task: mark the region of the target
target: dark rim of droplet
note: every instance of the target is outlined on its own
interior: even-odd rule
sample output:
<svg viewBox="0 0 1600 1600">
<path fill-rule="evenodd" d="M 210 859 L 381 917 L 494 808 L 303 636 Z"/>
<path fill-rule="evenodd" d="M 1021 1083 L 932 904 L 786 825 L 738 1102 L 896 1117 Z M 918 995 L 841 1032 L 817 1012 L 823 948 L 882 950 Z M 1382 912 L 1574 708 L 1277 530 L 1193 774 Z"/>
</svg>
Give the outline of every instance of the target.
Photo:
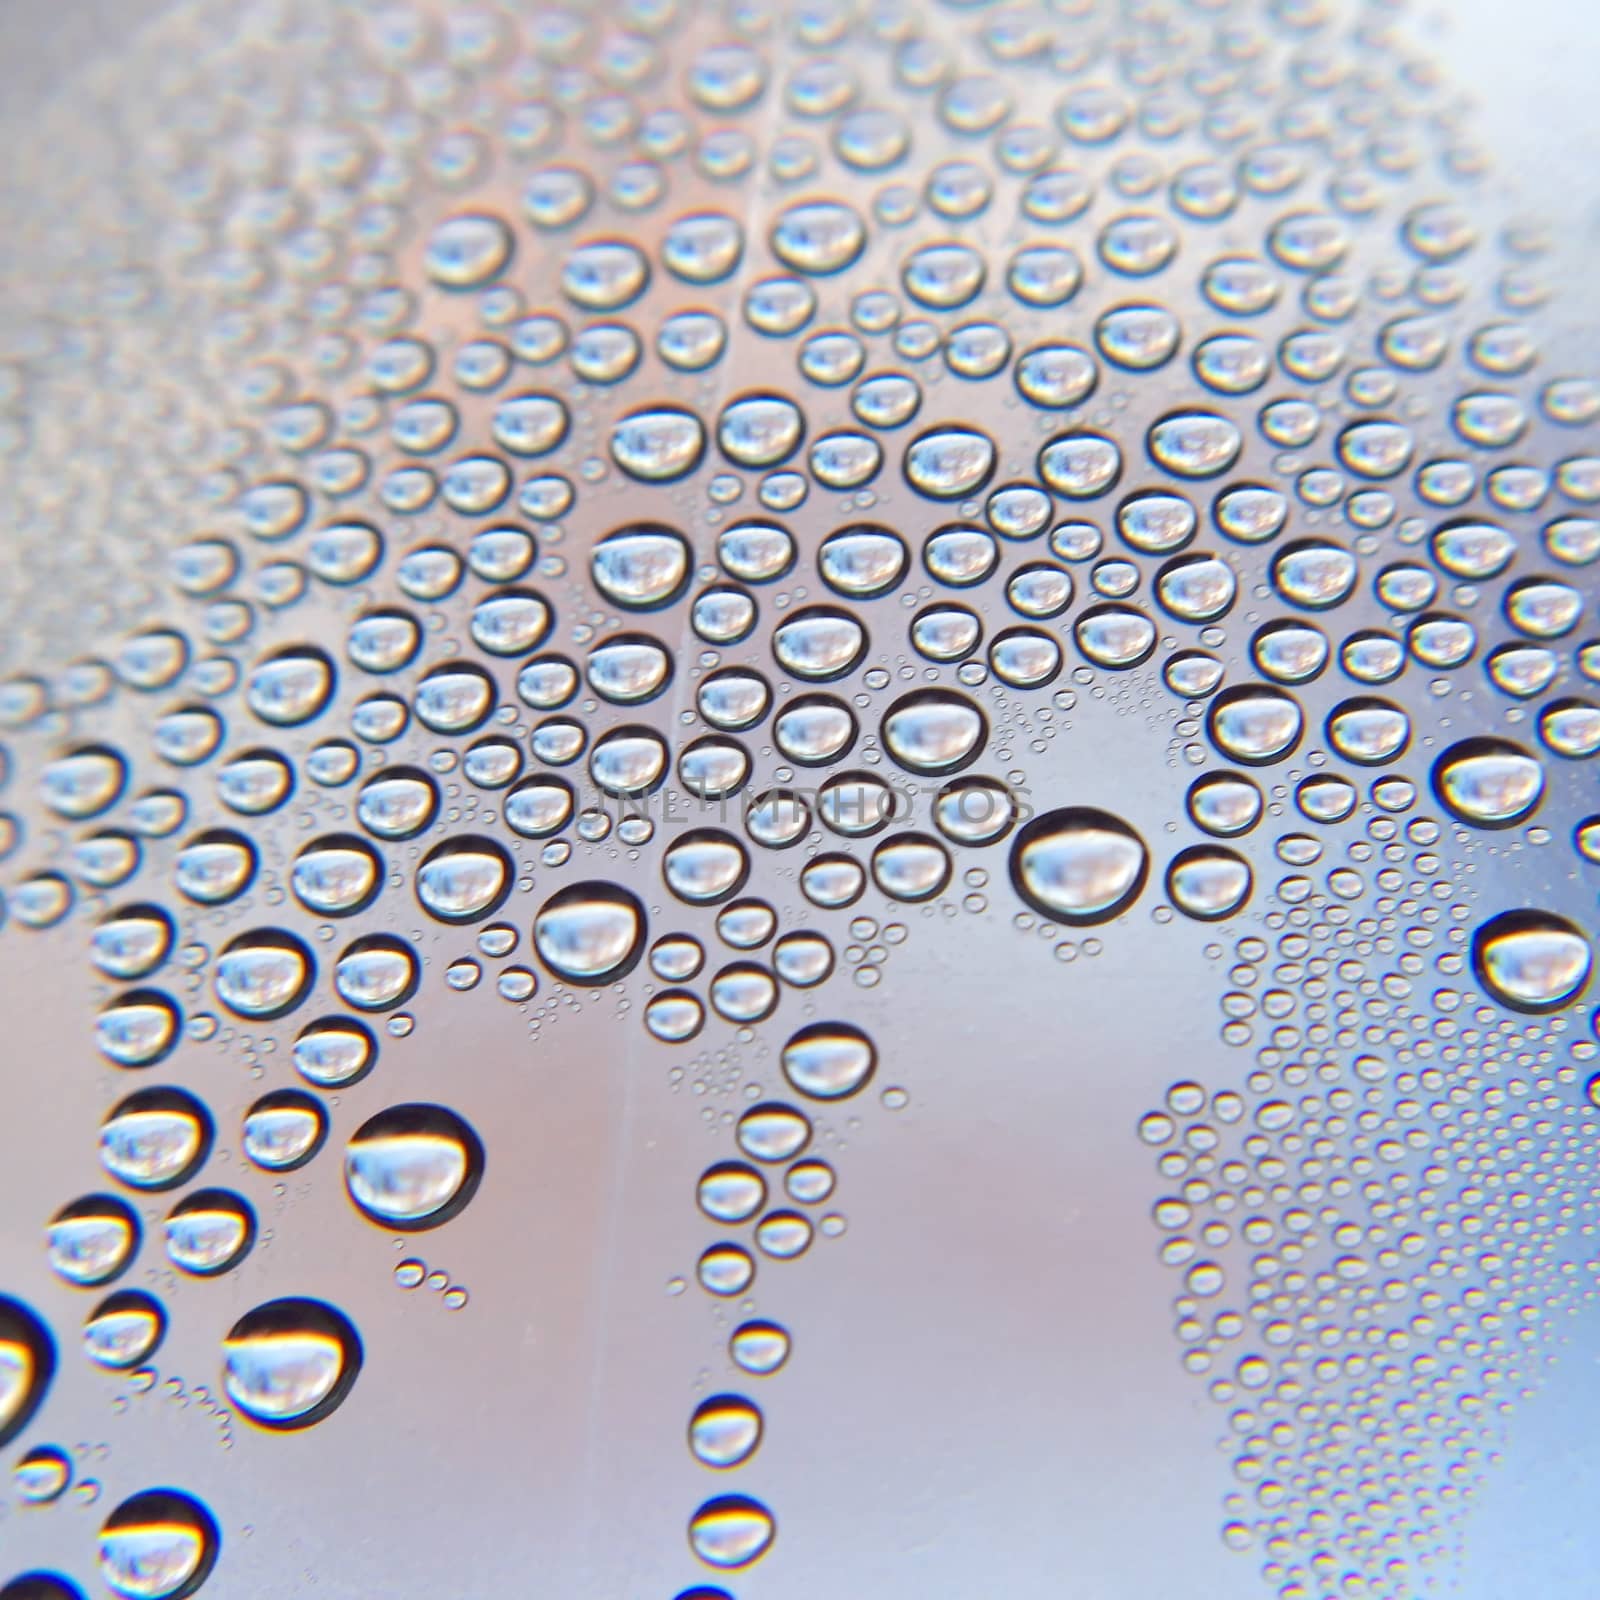
<svg viewBox="0 0 1600 1600">
<path fill-rule="evenodd" d="M 4 1447 L 26 1429 L 45 1397 L 56 1370 L 57 1358 L 55 1341 L 45 1323 L 26 1305 L 10 1296 L 0 1295 L 0 1341 L 19 1345 L 28 1352 L 33 1370 L 27 1390 L 9 1420 L 0 1419 L 0 1447 Z"/>
<path fill-rule="evenodd" d="M 340 1346 L 342 1360 L 340 1374 L 328 1393 L 314 1406 L 296 1416 L 277 1418 L 261 1417 L 240 1406 L 241 1415 L 255 1425 L 274 1432 L 291 1432 L 318 1424 L 341 1405 L 352 1389 L 364 1361 L 364 1348 L 356 1328 L 342 1312 L 325 1301 L 300 1297 L 286 1297 L 260 1305 L 236 1321 L 226 1337 L 231 1342 L 282 1334 L 311 1333 L 330 1338 Z"/>
<path fill-rule="evenodd" d="M 457 1113 L 440 1105 L 428 1103 L 408 1103 L 390 1107 L 367 1119 L 352 1136 L 350 1143 L 422 1134 L 457 1142 L 465 1154 L 465 1172 L 458 1190 L 444 1205 L 422 1217 L 400 1220 L 368 1210 L 349 1189 L 347 1170 L 346 1191 L 361 1214 L 380 1227 L 397 1232 L 423 1232 L 442 1225 L 461 1213 L 476 1193 L 484 1173 L 486 1158 L 483 1144 L 472 1127 Z"/>
<path fill-rule="evenodd" d="M 156 1488 L 139 1493 L 122 1502 L 108 1517 L 102 1527 L 102 1535 L 114 1533 L 126 1527 L 137 1527 L 151 1524 L 183 1527 L 192 1530 L 198 1537 L 201 1554 L 194 1571 L 181 1587 L 164 1596 L 162 1600 L 185 1600 L 204 1584 L 216 1564 L 221 1548 L 221 1533 L 211 1513 L 196 1499 L 176 1489 Z"/>
<path fill-rule="evenodd" d="M 137 1255 L 142 1239 L 142 1228 L 137 1213 L 122 1198 L 106 1193 L 97 1193 L 88 1195 L 61 1208 L 51 1219 L 50 1227 L 61 1223 L 90 1218 L 114 1218 L 128 1231 L 129 1247 L 113 1268 L 97 1277 L 71 1280 L 73 1287 L 94 1288 L 113 1282 L 125 1272 Z"/>
</svg>

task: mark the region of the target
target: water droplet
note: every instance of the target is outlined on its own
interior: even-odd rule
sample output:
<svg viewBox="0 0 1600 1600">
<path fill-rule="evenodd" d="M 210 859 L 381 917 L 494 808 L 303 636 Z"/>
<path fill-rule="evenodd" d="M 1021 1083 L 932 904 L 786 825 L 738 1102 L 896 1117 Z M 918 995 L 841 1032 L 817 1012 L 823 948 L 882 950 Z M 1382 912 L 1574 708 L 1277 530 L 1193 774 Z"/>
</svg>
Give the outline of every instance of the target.
<svg viewBox="0 0 1600 1600">
<path fill-rule="evenodd" d="M 163 1339 L 167 1324 L 165 1312 L 156 1300 L 140 1291 L 123 1291 L 108 1297 L 93 1310 L 84 1325 L 83 1343 L 86 1356 L 99 1366 L 111 1370 L 127 1370 L 141 1365 L 153 1354 Z"/>
<path fill-rule="evenodd" d="M 214 1276 L 229 1270 L 245 1257 L 254 1242 L 256 1231 L 255 1215 L 244 1198 L 225 1190 L 207 1189 L 187 1195 L 169 1214 L 164 1225 L 167 1256 L 179 1269 L 197 1276 Z"/>
<path fill-rule="evenodd" d="M 407 943 L 391 935 L 370 935 L 349 945 L 338 958 L 334 971 L 334 986 L 343 1000 L 357 1010 L 368 1011 L 388 1010 L 401 1004 L 414 993 L 420 978 L 420 967 L 417 957 Z"/>
<path fill-rule="evenodd" d="M 509 894 L 514 874 L 512 861 L 502 846 L 487 838 L 459 835 L 436 847 L 423 861 L 416 874 L 416 896 L 426 911 L 444 923 L 459 924 L 481 920 L 496 911 Z"/>
<path fill-rule="evenodd" d="M 56 1366 L 56 1346 L 46 1326 L 30 1309 L 14 1298 L 0 1295 L 0 1445 L 8 1444 L 27 1427 L 49 1388 Z"/>
<path fill-rule="evenodd" d="M 597 588 L 613 603 L 631 610 L 647 610 L 668 604 L 680 595 L 688 580 L 693 557 L 685 538 L 672 530 L 653 525 L 637 525 L 606 536 L 594 548 L 590 568 Z"/>
<path fill-rule="evenodd" d="M 1590 942 L 1576 926 L 1553 914 L 1540 911 L 1509 911 L 1490 919 L 1476 930 L 1473 941 L 1473 963 L 1478 976 L 1494 999 L 1514 1010 L 1536 1013 L 1559 1009 L 1578 997 L 1588 983 L 1593 959 Z"/>
<path fill-rule="evenodd" d="M 338 834 L 323 837 L 302 848 L 295 861 L 290 880 L 295 898 L 315 916 L 340 917 L 355 914 L 370 905 L 382 888 L 384 865 L 374 847 L 354 835 Z"/>
<path fill-rule="evenodd" d="M 764 1423 L 759 1409 L 746 1398 L 728 1393 L 711 1397 L 697 1406 L 689 1426 L 689 1442 L 692 1453 L 702 1464 L 721 1470 L 738 1466 L 750 1458 L 760 1444 Z"/>
<path fill-rule="evenodd" d="M 697 468 L 705 451 L 705 427 L 693 411 L 661 406 L 621 418 L 613 425 L 610 445 L 613 460 L 628 476 L 645 483 L 667 483 L 683 478 Z"/>
<path fill-rule="evenodd" d="M 473 1197 L 483 1174 L 484 1150 L 476 1134 L 459 1115 L 438 1105 L 408 1104 L 391 1107 L 368 1119 L 353 1135 L 346 1149 L 344 1168 L 346 1188 L 360 1211 L 376 1224 L 405 1232 L 438 1227 L 458 1214 Z"/>
<path fill-rule="evenodd" d="M 694 1515 L 689 1525 L 689 1540 L 695 1554 L 708 1565 L 729 1570 L 747 1567 L 762 1557 L 770 1547 L 776 1535 L 776 1523 L 771 1513 L 757 1501 L 743 1496 L 724 1496 L 706 1502 Z"/>
<path fill-rule="evenodd" d="M 285 1172 L 295 1170 L 310 1161 L 325 1141 L 328 1129 L 327 1115 L 316 1101 L 300 1091 L 286 1089 L 273 1092 L 256 1101 L 247 1111 L 243 1120 L 241 1146 L 246 1157 L 256 1165 L 268 1171 Z"/>
<path fill-rule="evenodd" d="M 866 652 L 868 640 L 865 628 L 853 614 L 833 607 L 815 606 L 793 613 L 774 629 L 771 643 L 775 659 L 788 671 L 809 681 L 828 681 L 842 676 L 854 669 Z"/>
<path fill-rule="evenodd" d="M 77 1287 L 94 1287 L 110 1282 L 127 1269 L 139 1247 L 142 1231 L 136 1214 L 125 1202 L 111 1195 L 93 1194 L 68 1204 L 55 1215 L 47 1228 L 47 1250 L 52 1269 L 67 1282 Z M 5 1417 L 5 1404 L 0 1401 L 0 1425 Z"/>
<path fill-rule="evenodd" d="M 556 977 L 578 985 L 589 986 L 617 981 L 632 970 L 644 948 L 649 929 L 644 909 L 636 898 L 618 886 L 601 882 L 586 882 L 564 889 L 546 901 L 534 920 L 533 939 L 539 957 Z"/>
<path fill-rule="evenodd" d="M 1252 878 L 1248 863 L 1239 855 L 1215 845 L 1199 845 L 1180 853 L 1169 865 L 1166 881 L 1167 892 L 1174 905 L 1186 914 L 1200 920 L 1216 920 L 1228 917 L 1240 909 L 1249 898 Z"/>
<path fill-rule="evenodd" d="M 1303 730 L 1303 713 L 1297 702 L 1284 693 L 1266 688 L 1242 686 L 1226 691 L 1211 704 L 1208 713 L 1208 730 L 1215 746 L 1231 759 L 1249 765 L 1269 764 L 1283 759 L 1296 748 Z"/>
<path fill-rule="evenodd" d="M 188 1180 L 201 1167 L 210 1151 L 213 1131 L 210 1115 L 196 1098 L 179 1089 L 159 1088 L 136 1092 L 115 1105 L 102 1124 L 99 1138 L 101 1163 L 112 1176 L 134 1188 L 152 1191 L 171 1189 Z"/>
<path fill-rule="evenodd" d="M 53 1446 L 37 1446 L 19 1459 L 13 1470 L 13 1481 L 20 1499 L 28 1504 L 39 1505 L 51 1503 L 63 1494 L 72 1480 L 72 1463 L 66 1452 Z M 5 1407 L 0 1403 L 0 1415 Z M 1 1596 L 8 1590 L 0 1590 Z"/>
<path fill-rule="evenodd" d="M 314 1086 L 326 1089 L 339 1088 L 356 1082 L 369 1071 L 376 1058 L 377 1046 L 371 1032 L 353 1018 L 327 1017 L 308 1025 L 295 1040 L 292 1052 L 296 1068 Z"/>
<path fill-rule="evenodd" d="M 757 1170 L 742 1163 L 726 1162 L 709 1167 L 699 1181 L 697 1192 L 698 1203 L 707 1216 L 716 1221 L 729 1224 L 745 1221 L 762 1208 L 766 1199 L 766 1183 Z"/>
<path fill-rule="evenodd" d="M 199 1501 L 175 1490 L 157 1489 L 134 1495 L 120 1504 L 104 1522 L 99 1537 L 98 1559 L 101 1575 L 108 1587 L 125 1600 L 183 1600 L 201 1587 L 212 1571 L 221 1548 L 221 1536 L 213 1517 Z"/>
<path fill-rule="evenodd" d="M 479 288 L 503 271 L 512 256 L 513 242 L 511 231 L 500 218 L 487 214 L 463 214 L 448 219 L 438 225 L 429 238 L 424 256 L 425 271 L 433 282 L 447 289 L 462 290 Z"/>
<path fill-rule="evenodd" d="M 950 424 L 925 432 L 908 446 L 905 455 L 905 475 L 911 487 L 933 499 L 942 500 L 962 499 L 982 488 L 993 474 L 996 457 L 995 445 L 987 436 L 972 429 Z"/>
<path fill-rule="evenodd" d="M 363 1360 L 362 1344 L 351 1322 L 333 1307 L 318 1300 L 287 1298 L 264 1303 L 237 1320 L 223 1342 L 223 1384 L 228 1397 L 244 1416 L 264 1427 L 277 1430 L 298 1429 L 320 1422 L 341 1404 L 355 1382 Z"/>
<path fill-rule="evenodd" d="M 1010 862 L 1012 881 L 1023 901 L 1043 916 L 1076 924 L 1091 924 L 1110 920 L 1127 908 L 1142 890 L 1148 870 L 1148 853 L 1140 837 L 1125 823 L 1107 813 L 1083 807 L 1070 807 L 1052 811 L 1029 822 L 1017 835 L 1012 846 Z"/>
<path fill-rule="evenodd" d="M 783 1051 L 782 1062 L 785 1077 L 797 1091 L 817 1100 L 844 1099 L 859 1092 L 869 1081 L 876 1067 L 876 1049 L 863 1031 L 845 1023 L 817 1023 L 801 1029 L 790 1038 Z M 741 1125 L 741 1137 L 757 1126 L 749 1120 L 755 1113 L 748 1113 Z M 797 1152 L 798 1147 L 765 1159 L 784 1159 Z"/>
</svg>

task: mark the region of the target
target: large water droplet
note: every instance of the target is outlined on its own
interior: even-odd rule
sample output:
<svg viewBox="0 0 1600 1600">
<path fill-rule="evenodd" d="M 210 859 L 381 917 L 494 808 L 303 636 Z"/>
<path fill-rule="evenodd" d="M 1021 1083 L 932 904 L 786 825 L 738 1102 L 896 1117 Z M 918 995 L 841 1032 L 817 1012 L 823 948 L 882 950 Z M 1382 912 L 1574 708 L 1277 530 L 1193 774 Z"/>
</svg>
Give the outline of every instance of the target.
<svg viewBox="0 0 1600 1600">
<path fill-rule="evenodd" d="M 288 1013 L 302 1002 L 315 980 L 316 966 L 308 946 L 284 930 L 264 929 L 236 937 L 218 956 L 214 973 L 214 987 L 220 1001 L 235 1014 L 253 1020 L 270 1020 Z"/>
<path fill-rule="evenodd" d="M 336 917 L 352 915 L 366 908 L 379 893 L 383 880 L 383 861 L 370 844 L 354 835 L 338 834 L 325 836 L 304 847 L 296 858 L 291 875 L 291 887 L 298 901 L 315 915 Z"/>
<path fill-rule="evenodd" d="M 47 1250 L 52 1269 L 67 1282 L 79 1287 L 93 1287 L 108 1283 L 125 1271 L 138 1249 L 142 1231 L 136 1213 L 123 1201 L 111 1195 L 93 1194 L 62 1207 L 47 1228 Z"/>
<path fill-rule="evenodd" d="M 0 1294 L 0 1446 L 6 1445 L 28 1425 L 50 1386 L 56 1363 L 56 1346 L 45 1324 L 23 1302 Z"/>
<path fill-rule="evenodd" d="M 322 1420 L 341 1404 L 355 1382 L 363 1360 L 363 1347 L 354 1327 L 338 1310 L 321 1301 L 287 1297 L 258 1306 L 235 1323 L 223 1343 L 223 1383 L 228 1397 L 247 1418 L 269 1429 L 286 1430 L 307 1427 Z"/>
<path fill-rule="evenodd" d="M 246 1157 L 257 1166 L 272 1172 L 292 1171 L 307 1163 L 320 1149 L 326 1137 L 328 1126 L 327 1115 L 313 1098 L 297 1090 L 285 1089 L 272 1092 L 254 1103 L 245 1114 L 242 1125 L 241 1146 Z"/>
<path fill-rule="evenodd" d="M 954 773 L 971 763 L 981 752 L 987 733 L 986 719 L 975 703 L 952 690 L 926 689 L 903 696 L 888 709 L 882 723 L 882 741 L 895 761 L 909 771 L 927 776 Z"/>
<path fill-rule="evenodd" d="M 1477 929 L 1473 941 L 1473 963 L 1478 976 L 1494 999 L 1515 1010 L 1535 1013 L 1558 1010 L 1581 995 L 1590 977 L 1593 955 L 1589 940 L 1577 926 L 1552 913 L 1540 911 L 1510 911 L 1494 917 Z"/>
<path fill-rule="evenodd" d="M 107 1518 L 100 1533 L 98 1557 L 101 1574 L 108 1587 L 125 1600 L 185 1600 L 203 1585 L 214 1567 L 221 1547 L 221 1535 L 209 1511 L 198 1500 L 174 1490 L 157 1488 L 124 1500 Z"/>
<path fill-rule="evenodd" d="M 1483 828 L 1507 827 L 1524 820 L 1537 808 L 1544 793 L 1544 772 L 1538 760 L 1514 744 L 1501 740 L 1484 738 L 1461 741 L 1447 749 L 1433 765 L 1433 787 L 1441 803 L 1458 819 Z"/>
<path fill-rule="evenodd" d="M 1228 917 L 1241 908 L 1250 896 L 1252 877 L 1248 863 L 1240 856 L 1219 846 L 1206 844 L 1193 847 L 1174 858 L 1168 869 L 1166 882 L 1168 895 L 1177 909 L 1199 920 L 1216 920 Z"/>
<path fill-rule="evenodd" d="M 780 665 L 796 676 L 812 681 L 827 681 L 844 675 L 854 668 L 867 650 L 867 635 L 864 626 L 853 614 L 835 607 L 815 606 L 793 613 L 774 630 L 772 641 L 773 652 Z"/>
<path fill-rule="evenodd" d="M 859 1092 L 872 1077 L 876 1064 L 876 1051 L 870 1039 L 858 1028 L 842 1022 L 823 1022 L 800 1029 L 784 1046 L 782 1057 L 784 1075 L 794 1089 L 814 1099 L 827 1100 L 843 1099 Z"/>
<path fill-rule="evenodd" d="M 906 448 L 904 469 L 908 483 L 921 493 L 937 500 L 961 499 L 983 487 L 993 474 L 996 460 L 995 446 L 987 436 L 970 428 L 947 424 L 924 433 Z"/>
<path fill-rule="evenodd" d="M 763 1428 L 761 1412 L 750 1400 L 738 1395 L 723 1394 L 710 1397 L 697 1406 L 689 1426 L 689 1442 L 692 1453 L 702 1464 L 721 1470 L 730 1469 L 748 1460 L 760 1444 Z"/>
<path fill-rule="evenodd" d="M 616 981 L 630 972 L 644 949 L 649 924 L 643 907 L 634 896 L 617 885 L 594 881 L 573 885 L 548 899 L 534 919 L 533 940 L 540 958 L 555 976 L 577 985 L 590 986 Z"/>
<path fill-rule="evenodd" d="M 491 214 L 469 213 L 449 218 L 437 226 L 429 238 L 424 255 L 424 265 L 429 278 L 442 287 L 457 290 L 475 289 L 487 283 L 504 269 L 513 254 L 513 236 L 505 222 Z"/>
<path fill-rule="evenodd" d="M 1126 823 L 1104 811 L 1068 806 L 1029 821 L 1013 841 L 1010 861 L 1012 880 L 1022 900 L 1043 916 L 1076 924 L 1092 924 L 1112 919 L 1129 906 L 1142 890 L 1148 870 L 1148 853 L 1142 840 Z"/>
<path fill-rule="evenodd" d="M 739 1569 L 754 1563 L 770 1548 L 776 1533 L 776 1523 L 770 1511 L 757 1501 L 743 1496 L 724 1496 L 707 1502 L 694 1514 L 689 1527 L 690 1544 L 696 1555 L 708 1565 L 723 1569 Z"/>
<path fill-rule="evenodd" d="M 670 529 L 653 525 L 639 525 L 611 534 L 594 547 L 590 566 L 596 586 L 612 603 L 631 610 L 643 610 L 665 605 L 678 597 L 687 583 L 692 563 L 692 552 L 683 536 Z"/>
<path fill-rule="evenodd" d="M 157 1088 L 137 1092 L 115 1105 L 101 1126 L 99 1143 L 101 1163 L 112 1176 L 134 1188 L 155 1191 L 173 1188 L 188 1180 L 202 1165 L 210 1151 L 213 1131 L 210 1115 L 195 1097 L 179 1089 Z"/>
<path fill-rule="evenodd" d="M 1303 728 L 1303 713 L 1297 701 L 1280 691 L 1246 685 L 1222 692 L 1208 710 L 1208 731 L 1217 748 L 1230 758 L 1247 765 L 1269 764 L 1287 757 L 1298 744 Z"/>
<path fill-rule="evenodd" d="M 436 1227 L 458 1214 L 474 1195 L 484 1168 L 484 1148 L 472 1128 L 454 1112 L 435 1104 L 407 1104 L 389 1108 L 368 1119 L 349 1140 L 344 1165 L 346 1188 L 358 1207 L 372 1222 L 406 1232 Z"/>
<path fill-rule="evenodd" d="M 139 1366 L 150 1358 L 164 1338 L 167 1324 L 165 1311 L 154 1298 L 140 1291 L 122 1291 L 108 1297 L 95 1308 L 86 1320 L 83 1331 L 84 1352 L 90 1360 L 109 1370 L 120 1371 Z"/>
<path fill-rule="evenodd" d="M 215 1276 L 232 1268 L 248 1253 L 256 1237 L 256 1224 L 253 1210 L 241 1196 L 222 1189 L 207 1189 L 187 1195 L 170 1213 L 165 1224 L 166 1250 L 171 1261 L 182 1270 L 197 1276 Z"/>
<path fill-rule="evenodd" d="M 355 941 L 342 952 L 334 967 L 334 986 L 343 1000 L 357 1010 L 368 1011 L 388 1010 L 401 1004 L 414 993 L 420 979 L 420 962 L 408 942 L 391 935 L 374 934 Z"/>
<path fill-rule="evenodd" d="M 705 451 L 705 429 L 699 417 L 692 411 L 660 406 L 619 419 L 612 428 L 611 449 L 612 459 L 628 476 L 645 483 L 666 483 L 688 476 L 699 464 Z"/>
<path fill-rule="evenodd" d="M 454 924 L 473 922 L 494 913 L 509 894 L 514 871 L 509 854 L 496 842 L 482 837 L 458 836 L 435 848 L 417 869 L 416 884 L 417 899 L 429 913 L 441 921 Z"/>
</svg>

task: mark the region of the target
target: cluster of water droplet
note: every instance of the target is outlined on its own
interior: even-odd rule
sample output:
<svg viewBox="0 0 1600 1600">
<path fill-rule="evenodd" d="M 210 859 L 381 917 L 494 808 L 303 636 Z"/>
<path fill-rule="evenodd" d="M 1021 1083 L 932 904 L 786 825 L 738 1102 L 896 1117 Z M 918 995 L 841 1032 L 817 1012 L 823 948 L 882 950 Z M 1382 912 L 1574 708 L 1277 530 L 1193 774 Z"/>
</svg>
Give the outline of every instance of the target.
<svg viewBox="0 0 1600 1600">
<path fill-rule="evenodd" d="M 314 1162 L 332 1136 L 351 1205 L 389 1235 L 442 1226 L 469 1205 L 488 1168 L 485 1140 L 458 1109 L 389 1103 L 350 1127 L 343 1097 L 416 1029 L 415 994 L 492 987 L 539 1042 L 567 1014 L 609 1004 L 673 1050 L 784 1039 L 785 1099 L 758 1098 L 700 1178 L 703 1290 L 750 1313 L 757 1260 L 784 1262 L 842 1223 L 812 1114 L 864 1089 L 880 1058 L 828 984 L 877 985 L 907 922 L 958 914 L 1045 939 L 1062 962 L 1098 954 L 1143 908 L 1156 927 L 1232 922 L 1223 1039 L 1256 1051 L 1242 1084 L 1175 1085 L 1139 1132 L 1160 1150 L 1162 1258 L 1185 1274 L 1173 1319 L 1188 1364 L 1230 1411 L 1227 1540 L 1258 1547 L 1282 1597 L 1406 1593 L 1491 1451 L 1499 1411 L 1534 1378 L 1544 1327 L 1580 1295 L 1562 1241 L 1593 1226 L 1592 1109 L 1575 1087 L 1595 1050 L 1574 1010 L 1590 977 L 1574 870 L 1600 861 L 1600 824 L 1576 774 L 1600 751 L 1592 564 L 1600 557 L 1600 384 L 1548 364 L 1539 347 L 1539 238 L 1527 229 L 1483 239 L 1469 188 L 1480 166 L 1386 7 L 1316 1 L 967 12 L 629 0 L 596 15 L 262 7 L 268 50 L 199 15 L 99 135 L 76 130 L 73 180 L 23 197 L 41 220 L 0 375 L 1 502 L 20 558 L 0 600 L 4 920 L 84 947 L 104 990 L 92 1037 L 113 1074 L 158 1072 L 123 1092 L 98 1131 L 116 1191 L 69 1197 L 46 1223 L 49 1263 L 94 1298 L 82 1342 L 90 1361 L 152 1379 L 169 1309 L 147 1289 L 114 1288 L 158 1224 L 169 1265 L 194 1279 L 227 1274 L 266 1236 L 244 1187 L 198 1186 L 224 1119 L 179 1082 L 208 1045 L 277 1080 L 237 1109 L 241 1169 L 273 1179 Z M 229 1407 L 269 1430 L 332 1413 L 359 1377 L 363 1345 L 337 1307 L 285 1293 L 218 1330 Z M 209 1511 L 175 1489 L 135 1496 L 106 1520 L 101 1570 L 119 1594 L 192 1593 L 222 1537 Z M 0 1302 L 0 1435 L 20 1437 L 57 1360 L 50 1330 L 20 1301 Z M 716 1570 L 766 1553 L 774 1510 L 744 1494 L 709 1497 L 688 1519 L 689 1547 Z M 762 1413 L 729 1388 L 696 1403 L 687 1436 L 695 1458 L 719 1472 L 751 1458 Z M 1562 855 L 1533 908 L 1479 902 L 1479 864 Z M 726 1340 L 736 1380 L 767 1377 L 791 1347 L 782 1326 L 744 1313 Z M 116 186 L 139 226 L 82 251 L 84 186 Z M 18 1469 L 44 1503 L 71 1463 L 38 1446 Z M 448 1304 L 466 1292 L 408 1257 L 403 1286 L 437 1280 Z M 29 1600 L 70 1591 L 36 1574 L 2 1591 Z M 1126 772 L 1080 772 L 1074 744 Z"/>
</svg>

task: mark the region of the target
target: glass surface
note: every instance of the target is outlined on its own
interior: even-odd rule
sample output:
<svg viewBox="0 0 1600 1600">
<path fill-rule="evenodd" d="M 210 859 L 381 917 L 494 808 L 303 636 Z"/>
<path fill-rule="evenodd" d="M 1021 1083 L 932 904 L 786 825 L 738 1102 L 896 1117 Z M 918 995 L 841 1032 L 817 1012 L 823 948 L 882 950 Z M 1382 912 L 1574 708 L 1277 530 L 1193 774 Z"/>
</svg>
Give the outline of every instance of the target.
<svg viewBox="0 0 1600 1600">
<path fill-rule="evenodd" d="M 0 1598 L 585 1594 L 683 1600 L 851 1595 L 1584 1600 L 1595 1588 L 1600 1050 L 1592 975 L 1600 836 L 1600 360 L 1591 259 L 1600 217 L 1592 14 L 1562 0 L 1407 9 L 1377 0 L 1057 0 L 1051 5 L 643 0 L 583 5 L 13 3 L 0 11 L 5 257 L 0 303 Z"/>
</svg>

